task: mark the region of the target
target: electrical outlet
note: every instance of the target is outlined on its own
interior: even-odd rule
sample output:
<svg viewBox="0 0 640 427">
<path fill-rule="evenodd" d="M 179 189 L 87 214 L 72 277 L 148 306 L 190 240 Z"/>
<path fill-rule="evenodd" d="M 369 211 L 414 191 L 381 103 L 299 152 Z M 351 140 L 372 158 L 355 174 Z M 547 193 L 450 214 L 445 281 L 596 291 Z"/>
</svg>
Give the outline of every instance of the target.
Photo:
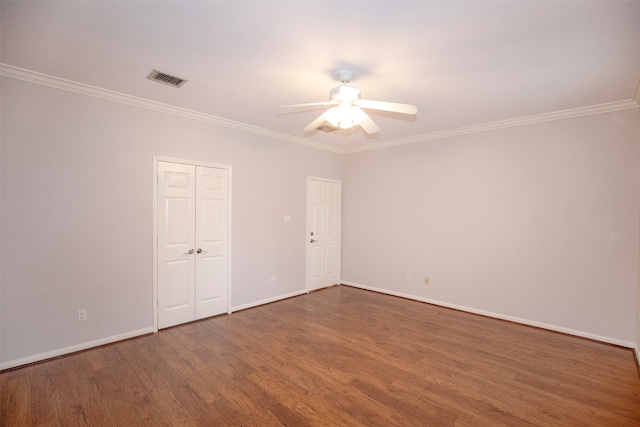
<svg viewBox="0 0 640 427">
<path fill-rule="evenodd" d="M 424 284 L 427 285 L 431 284 L 430 283 L 430 280 L 428 276 L 427 278 L 426 275 L 424 279 Z"/>
<path fill-rule="evenodd" d="M 87 320 L 87 311 L 86 309 L 82 309 L 77 311 L 77 321 L 79 322 L 83 322 Z"/>
<path fill-rule="evenodd" d="M 276 282 L 276 276 L 274 275 L 273 274 L 270 278 L 270 282 L 271 284 L 275 284 Z"/>
<path fill-rule="evenodd" d="M 411 281 L 412 279 L 412 275 L 411 273 L 407 273 L 406 275 L 406 279 L 407 281 Z"/>
</svg>

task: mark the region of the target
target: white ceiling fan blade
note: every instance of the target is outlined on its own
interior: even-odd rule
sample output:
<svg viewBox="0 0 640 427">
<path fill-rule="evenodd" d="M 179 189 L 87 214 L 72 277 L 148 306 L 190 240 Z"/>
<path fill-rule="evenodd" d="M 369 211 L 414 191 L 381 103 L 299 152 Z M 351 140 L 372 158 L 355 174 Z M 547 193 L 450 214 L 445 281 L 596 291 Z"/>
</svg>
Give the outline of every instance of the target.
<svg viewBox="0 0 640 427">
<path fill-rule="evenodd" d="M 337 107 L 333 107 L 322 114 L 303 129 L 306 133 L 307 132 L 317 129 L 322 123 L 324 123 L 327 119 L 328 114 L 331 114 L 332 110 Z"/>
<path fill-rule="evenodd" d="M 359 125 L 369 134 L 373 134 L 379 132 L 379 128 L 376 124 L 360 107 L 356 106 L 352 106 L 351 108 L 353 120 L 354 123 Z"/>
<path fill-rule="evenodd" d="M 407 104 L 396 103 L 381 101 L 376 101 L 370 100 L 358 99 L 353 102 L 353 104 L 366 109 L 373 109 L 377 110 L 394 112 L 398 113 L 415 115 L 417 112 L 417 107 L 413 105 Z"/>
<path fill-rule="evenodd" d="M 297 107 L 316 106 L 324 106 L 335 105 L 338 103 L 331 101 L 326 101 L 324 102 L 305 103 L 299 104 L 285 105 L 279 107 L 281 108 L 293 108 Z"/>
</svg>

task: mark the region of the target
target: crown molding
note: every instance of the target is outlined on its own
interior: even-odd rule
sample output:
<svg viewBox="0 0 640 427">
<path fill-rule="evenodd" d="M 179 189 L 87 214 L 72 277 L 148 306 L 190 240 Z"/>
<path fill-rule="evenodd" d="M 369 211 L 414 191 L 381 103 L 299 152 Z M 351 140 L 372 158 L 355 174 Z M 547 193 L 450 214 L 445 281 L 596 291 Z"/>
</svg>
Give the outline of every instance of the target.
<svg viewBox="0 0 640 427">
<path fill-rule="evenodd" d="M 627 100 L 591 106 L 529 116 L 465 127 L 446 130 L 383 142 L 371 144 L 366 146 L 349 148 L 342 151 L 345 154 L 373 150 L 451 137 L 456 136 L 490 131 L 520 126 L 567 119 L 612 112 L 626 110 L 640 107 L 640 92 L 636 89 L 634 100 Z"/>
<path fill-rule="evenodd" d="M 637 84 L 632 99 L 579 108 L 565 110 L 458 128 L 451 129 L 349 148 L 340 148 L 314 142 L 308 140 L 207 114 L 100 88 L 71 81 L 0 63 L 0 75 L 37 84 L 120 103 L 187 118 L 241 131 L 334 153 L 345 154 L 367 151 L 451 137 L 540 123 L 574 118 L 631 109 L 640 107 L 640 78 Z"/>
<path fill-rule="evenodd" d="M 149 100 L 109 90 L 75 82 L 0 63 L 0 75 L 11 78 L 67 91 L 120 103 L 173 115 L 259 135 L 285 142 L 289 142 L 313 148 L 336 153 L 343 153 L 342 149 L 277 132 L 199 112 Z"/>
</svg>

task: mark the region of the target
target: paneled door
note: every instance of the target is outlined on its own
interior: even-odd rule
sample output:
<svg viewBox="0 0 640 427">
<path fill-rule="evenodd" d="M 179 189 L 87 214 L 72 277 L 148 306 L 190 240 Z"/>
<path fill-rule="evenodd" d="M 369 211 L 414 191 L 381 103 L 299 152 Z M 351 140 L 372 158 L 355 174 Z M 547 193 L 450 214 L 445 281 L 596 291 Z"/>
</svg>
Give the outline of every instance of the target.
<svg viewBox="0 0 640 427">
<path fill-rule="evenodd" d="M 307 285 L 307 292 L 340 283 L 340 277 L 341 190 L 341 183 L 337 181 L 325 180 L 314 178 L 308 178 L 307 185 Z"/>
<path fill-rule="evenodd" d="M 228 253 L 227 249 L 228 233 L 228 171 L 224 169 L 201 167 L 196 167 L 196 268 L 196 319 L 217 315 L 227 311 Z"/>
<path fill-rule="evenodd" d="M 158 222 L 157 278 L 158 286 L 158 328 L 164 328 L 227 312 L 228 287 L 228 170 L 194 165 L 164 162 L 158 162 L 157 210 Z"/>
</svg>

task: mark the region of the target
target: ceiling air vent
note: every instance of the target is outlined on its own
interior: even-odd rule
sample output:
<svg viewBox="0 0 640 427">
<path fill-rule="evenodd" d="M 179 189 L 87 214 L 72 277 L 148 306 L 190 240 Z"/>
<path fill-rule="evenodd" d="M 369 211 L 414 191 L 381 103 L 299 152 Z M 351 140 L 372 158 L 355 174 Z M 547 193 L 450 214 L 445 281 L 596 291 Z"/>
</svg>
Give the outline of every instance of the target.
<svg viewBox="0 0 640 427">
<path fill-rule="evenodd" d="M 172 86 L 178 88 L 188 81 L 187 80 L 166 74 L 156 70 L 154 70 L 148 75 L 147 79 L 155 81 Z"/>
</svg>

